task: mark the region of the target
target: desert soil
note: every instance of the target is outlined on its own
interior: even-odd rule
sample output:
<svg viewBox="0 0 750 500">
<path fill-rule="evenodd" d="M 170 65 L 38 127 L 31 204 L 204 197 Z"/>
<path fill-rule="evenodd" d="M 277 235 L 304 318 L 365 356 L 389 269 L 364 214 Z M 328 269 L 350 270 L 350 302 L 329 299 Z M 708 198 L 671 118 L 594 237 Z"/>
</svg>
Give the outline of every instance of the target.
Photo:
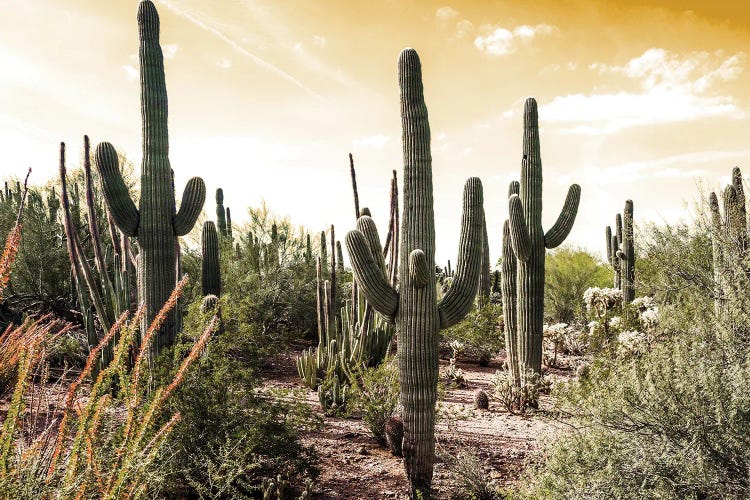
<svg viewBox="0 0 750 500">
<path fill-rule="evenodd" d="M 488 367 L 481 367 L 476 364 L 459 362 L 457 366 L 463 371 L 468 384 L 467 388 L 448 388 L 438 403 L 438 420 L 436 434 L 438 456 L 433 483 L 435 499 L 450 499 L 452 487 L 447 460 L 439 458 L 455 456 L 459 449 L 470 449 L 484 465 L 486 473 L 499 485 L 507 486 L 517 481 L 525 469 L 536 460 L 540 444 L 560 430 L 564 426 L 544 412 L 552 407 L 551 396 L 543 395 L 540 402 L 540 410 L 532 415 L 522 416 L 508 413 L 499 402 L 491 399 L 488 411 L 474 409 L 474 393 L 481 388 L 491 395 L 491 379 L 496 370 L 501 370 L 504 359 L 500 356 L 492 360 Z M 407 484 L 401 459 L 393 455 L 373 439 L 361 418 L 340 418 L 324 417 L 324 428 L 320 431 L 306 434 L 303 439 L 304 443 L 314 447 L 319 460 L 320 474 L 315 482 L 315 499 L 407 499 Z M 303 388 L 294 365 L 297 351 L 279 356 L 268 371 L 266 386 L 294 389 Z M 306 401 L 318 414 L 323 415 L 316 392 L 305 389 Z M 573 370 L 555 369 L 551 373 L 560 378 L 574 377 Z M 441 379 L 448 364 L 447 360 L 440 360 Z"/>
</svg>

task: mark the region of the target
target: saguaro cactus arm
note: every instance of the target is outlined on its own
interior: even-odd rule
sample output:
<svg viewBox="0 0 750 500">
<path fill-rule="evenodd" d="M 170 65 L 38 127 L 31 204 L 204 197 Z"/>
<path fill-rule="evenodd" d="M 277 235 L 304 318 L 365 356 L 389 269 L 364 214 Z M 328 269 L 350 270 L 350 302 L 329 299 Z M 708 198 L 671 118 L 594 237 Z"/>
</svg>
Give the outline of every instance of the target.
<svg viewBox="0 0 750 500">
<path fill-rule="evenodd" d="M 139 221 L 139 212 L 131 198 L 120 171 L 118 155 L 114 147 L 109 142 L 103 142 L 98 145 L 95 152 L 96 164 L 101 180 L 105 201 L 116 226 L 126 235 L 132 237 L 137 236 Z"/>
<path fill-rule="evenodd" d="M 613 248 L 612 235 L 612 231 L 610 226 L 606 226 L 605 232 L 606 244 L 606 254 L 607 260 L 612 266 L 613 260 Z"/>
<path fill-rule="evenodd" d="M 366 238 L 371 252 L 379 269 L 384 273 L 385 271 L 385 265 L 378 232 L 375 224 L 371 217 L 367 215 L 363 215 L 356 221 L 357 228 Z"/>
<path fill-rule="evenodd" d="M 509 199 L 509 221 L 511 233 L 511 238 L 512 248 L 518 260 L 525 261 L 529 260 L 531 253 L 531 241 L 527 224 L 524 215 L 522 203 L 518 194 L 512 194 Z"/>
<path fill-rule="evenodd" d="M 464 190 L 462 223 L 456 274 L 450 289 L 438 305 L 441 328 L 447 328 L 461 321 L 471 309 L 476 295 L 481 262 L 484 217 L 483 216 L 483 194 L 481 182 L 479 178 L 474 177 L 467 180 Z"/>
<path fill-rule="evenodd" d="M 350 256 L 353 272 L 358 285 L 362 290 L 368 303 L 372 305 L 375 310 L 388 319 L 392 319 L 396 313 L 399 301 L 397 292 L 393 289 L 375 260 L 366 236 L 359 230 L 349 231 L 346 237 L 346 245 Z"/>
<path fill-rule="evenodd" d="M 432 271 L 427 261 L 426 254 L 420 249 L 414 249 L 409 256 L 409 275 L 412 285 L 416 288 L 422 288 L 427 285 L 428 281 L 432 276 Z"/>
<path fill-rule="evenodd" d="M 188 182 L 184 190 L 181 204 L 178 212 L 174 217 L 173 225 L 176 236 L 183 236 L 189 233 L 199 216 L 205 201 L 206 193 L 206 189 L 204 181 L 199 177 L 193 177 Z"/>
<path fill-rule="evenodd" d="M 546 233 L 544 237 L 546 249 L 552 249 L 558 247 L 565 239 L 569 234 L 572 229 L 577 213 L 579 205 L 581 193 L 581 187 L 577 184 L 570 185 L 570 187 L 562 210 L 555 224 Z"/>
</svg>

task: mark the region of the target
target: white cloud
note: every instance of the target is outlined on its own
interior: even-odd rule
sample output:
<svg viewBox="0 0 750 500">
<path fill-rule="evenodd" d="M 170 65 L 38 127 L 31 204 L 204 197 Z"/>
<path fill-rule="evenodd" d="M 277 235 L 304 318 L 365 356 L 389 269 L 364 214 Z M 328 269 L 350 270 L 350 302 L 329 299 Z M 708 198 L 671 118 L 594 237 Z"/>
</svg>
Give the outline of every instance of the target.
<svg viewBox="0 0 750 500">
<path fill-rule="evenodd" d="M 727 57 L 719 53 L 695 52 L 685 55 L 679 55 L 662 49 L 652 48 L 621 66 L 615 66 L 599 63 L 590 64 L 588 68 L 602 75 L 615 75 L 619 78 L 627 77 L 626 83 L 634 83 L 641 89 L 591 94 L 579 93 L 556 97 L 539 111 L 545 121 L 571 124 L 564 132 L 578 134 L 606 134 L 636 125 L 682 122 L 721 116 L 742 117 L 744 114 L 733 97 L 713 91 L 717 84 L 736 79 L 742 71 L 746 54 L 740 53 Z"/>
<path fill-rule="evenodd" d="M 327 41 L 326 37 L 318 35 L 314 35 L 312 38 L 315 45 L 321 48 L 325 48 L 327 45 Z"/>
<path fill-rule="evenodd" d="M 230 59 L 226 58 L 222 58 L 218 60 L 216 64 L 218 68 L 226 70 L 232 67 L 232 62 Z"/>
<path fill-rule="evenodd" d="M 528 44 L 536 38 L 540 36 L 547 36 L 557 31 L 556 27 L 546 24 L 540 24 L 535 26 L 525 25 L 518 26 L 511 30 L 498 26 L 484 25 L 479 29 L 486 34 L 482 35 L 476 37 L 474 43 L 479 50 L 489 55 L 498 56 L 506 55 L 515 52 L 518 48 L 520 44 Z"/>
<path fill-rule="evenodd" d="M 175 43 L 176 44 L 166 44 L 162 45 L 162 51 L 164 58 L 169 59 L 173 59 L 175 56 L 179 48 L 179 45 Z"/>
<path fill-rule="evenodd" d="M 134 81 L 138 79 L 139 77 L 139 70 L 134 67 L 130 65 L 123 65 L 122 68 L 125 72 L 128 80 L 130 81 Z"/>
<path fill-rule="evenodd" d="M 378 134 L 372 136 L 364 137 L 353 141 L 354 145 L 361 146 L 376 148 L 381 148 L 390 141 L 390 137 L 382 134 Z"/>
<path fill-rule="evenodd" d="M 436 12 L 436 16 L 439 21 L 451 21 L 456 19 L 460 17 L 460 13 L 455 9 L 449 6 L 444 6 L 439 8 L 438 8 Z"/>
</svg>

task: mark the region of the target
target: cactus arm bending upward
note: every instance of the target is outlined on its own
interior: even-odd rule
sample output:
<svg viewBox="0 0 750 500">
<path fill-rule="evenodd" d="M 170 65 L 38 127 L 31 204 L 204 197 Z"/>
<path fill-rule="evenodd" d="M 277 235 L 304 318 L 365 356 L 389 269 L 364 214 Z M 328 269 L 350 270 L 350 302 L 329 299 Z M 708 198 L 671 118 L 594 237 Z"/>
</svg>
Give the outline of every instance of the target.
<svg viewBox="0 0 750 500">
<path fill-rule="evenodd" d="M 474 177 L 467 180 L 464 190 L 462 222 L 456 276 L 450 289 L 438 305 L 438 309 L 440 316 L 440 328 L 447 328 L 460 322 L 472 308 L 474 299 L 476 295 L 481 262 L 484 218 L 483 217 L 483 194 L 481 182 L 479 178 Z"/>
<path fill-rule="evenodd" d="M 179 212 L 175 215 L 173 225 L 176 236 L 183 236 L 189 233 L 199 216 L 205 201 L 206 193 L 206 189 L 204 181 L 199 177 L 193 177 L 188 182 L 184 190 Z"/>
<path fill-rule="evenodd" d="M 127 188 L 120 172 L 118 155 L 114 147 L 109 142 L 103 142 L 98 145 L 95 152 L 95 158 L 102 184 L 106 204 L 115 224 L 126 236 L 135 237 L 139 226 L 139 212 L 131 198 Z"/>
<path fill-rule="evenodd" d="M 531 241 L 527 224 L 524 215 L 522 203 L 518 194 L 512 194 L 509 199 L 509 221 L 511 233 L 511 238 L 512 248 L 517 259 L 525 262 L 529 260 L 531 253 Z"/>
<path fill-rule="evenodd" d="M 350 255 L 351 263 L 358 284 L 361 288 L 368 303 L 372 305 L 375 310 L 387 319 L 392 320 L 397 311 L 399 299 L 397 293 L 392 287 L 374 258 L 366 236 L 360 230 L 352 230 L 346 236 L 346 246 Z"/>
<path fill-rule="evenodd" d="M 577 213 L 579 205 L 581 193 L 581 187 L 577 184 L 570 185 L 570 187 L 562 210 L 556 222 L 546 233 L 544 237 L 546 249 L 552 249 L 558 247 L 566 238 L 572 229 Z"/>
</svg>

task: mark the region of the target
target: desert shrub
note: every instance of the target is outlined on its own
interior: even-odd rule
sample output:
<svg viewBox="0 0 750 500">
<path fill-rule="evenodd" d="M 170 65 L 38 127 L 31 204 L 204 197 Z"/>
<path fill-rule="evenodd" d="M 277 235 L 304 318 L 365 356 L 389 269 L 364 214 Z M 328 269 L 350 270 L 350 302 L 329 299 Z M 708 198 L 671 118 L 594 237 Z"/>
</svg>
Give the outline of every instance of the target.
<svg viewBox="0 0 750 500">
<path fill-rule="evenodd" d="M 659 326 L 655 327 L 657 341 L 614 359 L 607 357 L 596 358 L 580 381 L 562 385 L 558 393 L 561 413 L 570 417 L 574 430 L 549 446 L 543 466 L 530 475 L 532 485 L 523 493 L 532 498 L 747 498 L 750 493 L 750 389 L 750 361 L 746 355 L 748 346 L 747 317 L 739 314 L 721 321 L 709 315 L 696 315 L 692 307 L 678 313 L 671 309 L 667 318 L 662 310 Z M 673 334 L 658 335 L 667 324 Z"/>
<path fill-rule="evenodd" d="M 469 313 L 461 322 L 447 329 L 441 331 L 441 340 L 443 344 L 449 346 L 452 342 L 457 341 L 463 344 L 462 353 L 476 360 L 481 366 L 486 366 L 492 357 L 496 355 L 504 346 L 504 337 L 500 320 L 502 309 L 501 305 L 491 303 Z"/>
<path fill-rule="evenodd" d="M 652 296 L 661 304 L 678 305 L 683 308 L 693 310 L 696 314 L 709 313 L 713 304 L 710 291 L 714 285 L 714 278 L 712 266 L 712 246 L 710 232 L 705 221 L 699 220 L 695 223 L 661 224 L 648 224 L 639 228 L 635 241 L 637 245 L 636 276 L 636 290 L 638 294 Z"/>
<path fill-rule="evenodd" d="M 509 371 L 497 371 L 491 380 L 491 384 L 493 388 L 492 397 L 500 402 L 505 409 L 510 413 L 515 414 L 524 414 L 530 408 L 537 408 L 540 395 L 545 388 L 544 380 L 540 375 L 531 370 L 527 370 L 525 376 L 518 386 L 514 383 L 512 375 Z"/>
<path fill-rule="evenodd" d="M 399 401 L 399 385 L 398 370 L 395 359 L 387 359 L 376 367 L 364 369 L 355 379 L 355 384 L 352 389 L 351 398 L 351 407 L 352 411 L 361 413 L 364 421 L 374 438 L 383 446 L 387 445 L 385 429 L 387 420 L 396 414 Z"/>
<path fill-rule="evenodd" d="M 497 487 L 492 481 L 486 468 L 475 454 L 464 447 L 456 453 L 452 453 L 442 450 L 439 457 L 445 462 L 450 482 L 450 498 L 455 499 L 478 500 L 498 500 L 502 497 Z"/>
<path fill-rule="evenodd" d="M 586 289 L 592 287 L 607 287 L 613 282 L 613 271 L 592 254 L 582 249 L 565 246 L 548 253 L 545 263 L 545 317 L 551 322 L 565 323 L 582 322 L 585 317 L 585 312 L 581 298 Z"/>
<path fill-rule="evenodd" d="M 178 413 L 165 412 L 166 405 L 211 337 L 213 325 L 209 325 L 185 354 L 171 378 L 147 388 L 149 380 L 146 364 L 150 342 L 169 309 L 175 306 L 179 285 L 138 346 L 135 341 L 142 312 L 129 320 L 125 313 L 89 354 L 85 367 L 67 390 L 61 419 L 46 420 L 40 417 L 42 406 L 33 404 L 27 413 L 24 407 L 34 365 L 42 359 L 38 350 L 42 344 L 29 344 L 19 359 L 17 382 L 4 423 L 0 446 L 0 496 L 6 498 L 132 498 L 156 495 L 164 479 L 161 460 L 157 460 L 167 437 L 181 417 Z M 117 339 L 112 362 L 104 369 L 95 373 L 90 388 L 83 382 L 92 374 L 100 352 L 113 339 Z M 25 326 L 31 338 L 36 338 L 34 330 L 57 330 L 60 336 L 68 328 L 42 320 Z M 40 422 L 45 423 L 41 433 L 19 434 L 25 426 L 31 426 L 34 431 Z M 134 356 L 131 371 L 128 367 L 131 352 Z M 46 381 L 46 368 L 39 378 Z M 38 396 L 27 398 L 33 402 Z"/>
<path fill-rule="evenodd" d="M 167 496 L 196 495 L 206 497 L 252 498 L 258 491 L 262 479 L 281 475 L 302 485 L 305 472 L 314 473 L 312 453 L 299 442 L 299 433 L 316 428 L 321 423 L 308 406 L 298 399 L 298 394 L 261 390 L 259 368 L 268 351 L 265 333 L 257 323 L 246 323 L 235 316 L 244 303 L 235 304 L 231 300 L 222 298 L 225 330 L 208 345 L 170 404 L 171 411 L 180 412 L 181 418 L 169 438 L 164 458 L 170 477 Z M 210 318 L 200 311 L 200 301 L 191 304 L 180 343 L 174 348 L 173 357 L 179 360 L 195 335 Z M 167 366 L 175 364 L 166 359 Z"/>
</svg>

